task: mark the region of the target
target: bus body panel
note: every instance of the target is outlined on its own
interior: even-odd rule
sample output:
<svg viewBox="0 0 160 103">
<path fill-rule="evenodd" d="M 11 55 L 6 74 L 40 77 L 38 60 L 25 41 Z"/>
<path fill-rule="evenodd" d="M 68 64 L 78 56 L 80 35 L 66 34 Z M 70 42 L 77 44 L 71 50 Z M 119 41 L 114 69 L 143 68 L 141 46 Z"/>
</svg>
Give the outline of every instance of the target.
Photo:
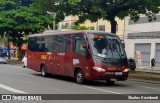
<svg viewBox="0 0 160 103">
<path fill-rule="evenodd" d="M 81 55 L 74 53 L 73 56 L 73 67 L 74 69 L 78 68 L 82 70 L 84 73 L 85 78 L 87 79 L 91 79 L 92 75 L 91 77 L 92 72 L 91 74 L 92 67 L 93 67 L 91 63 L 91 59 L 88 59 Z"/>
<path fill-rule="evenodd" d="M 28 68 L 32 69 L 36 71 L 40 71 L 40 69 L 41 65 L 45 65 L 45 66 L 47 69 L 47 73 L 62 75 L 67 76 L 74 77 L 76 68 L 77 69 L 81 69 L 82 70 L 84 74 L 84 78 L 90 80 L 95 80 L 99 79 L 108 80 L 112 79 L 121 80 L 126 80 L 128 76 L 128 70 L 127 72 L 128 65 L 127 60 L 124 60 L 124 63 L 117 65 L 110 65 L 103 63 L 104 59 L 97 59 L 93 52 L 92 44 L 86 31 L 75 31 L 71 32 L 70 31 L 66 32 L 62 32 L 61 34 L 65 35 L 68 34 L 72 35 L 72 36 L 78 33 L 81 33 L 85 35 L 88 46 L 90 48 L 89 52 L 90 54 L 90 58 L 86 58 L 86 57 L 83 53 L 81 54 L 76 53 L 73 49 L 76 46 L 73 46 L 73 45 L 75 38 L 72 37 L 71 40 L 70 49 L 72 49 L 68 52 L 64 52 L 58 53 L 54 51 L 52 52 L 33 52 L 28 50 L 27 60 L 28 62 Z M 96 69 L 92 69 L 96 67 L 97 68 L 102 68 L 106 71 L 97 71 Z M 44 36 L 46 35 L 41 35 L 37 34 L 39 35 L 32 35 L 29 37 L 33 37 Z M 50 35 L 58 35 L 57 31 L 56 33 L 47 34 Z"/>
<path fill-rule="evenodd" d="M 72 52 L 68 53 L 65 53 L 64 66 L 64 75 L 72 77 L 74 77 L 73 63 L 73 59 Z"/>
</svg>

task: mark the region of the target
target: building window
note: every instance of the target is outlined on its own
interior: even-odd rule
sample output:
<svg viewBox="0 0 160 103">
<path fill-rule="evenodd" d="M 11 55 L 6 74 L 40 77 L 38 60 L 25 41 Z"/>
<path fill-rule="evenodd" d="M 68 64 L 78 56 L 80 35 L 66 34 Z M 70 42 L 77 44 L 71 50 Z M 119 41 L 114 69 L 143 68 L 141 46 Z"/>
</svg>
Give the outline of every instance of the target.
<svg viewBox="0 0 160 103">
<path fill-rule="evenodd" d="M 69 26 L 69 23 L 65 23 L 65 26 Z"/>
<path fill-rule="evenodd" d="M 99 27 L 99 31 L 105 31 L 105 25 L 100 25 Z"/>
<path fill-rule="evenodd" d="M 71 22 L 71 27 L 75 26 L 75 22 Z"/>
</svg>

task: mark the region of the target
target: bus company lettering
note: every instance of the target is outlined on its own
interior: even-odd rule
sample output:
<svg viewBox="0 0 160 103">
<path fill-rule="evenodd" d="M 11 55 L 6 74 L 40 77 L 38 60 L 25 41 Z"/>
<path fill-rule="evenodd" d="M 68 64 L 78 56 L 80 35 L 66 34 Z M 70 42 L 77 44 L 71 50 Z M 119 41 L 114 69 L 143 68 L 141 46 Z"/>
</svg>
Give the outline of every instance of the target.
<svg viewBox="0 0 160 103">
<path fill-rule="evenodd" d="M 46 60 L 47 59 L 47 55 L 41 55 L 41 59 Z"/>
<path fill-rule="evenodd" d="M 41 55 L 41 59 L 44 60 L 48 59 L 46 60 L 52 60 L 59 61 L 60 60 L 60 56 L 53 56 L 53 57 L 50 55 Z"/>
</svg>

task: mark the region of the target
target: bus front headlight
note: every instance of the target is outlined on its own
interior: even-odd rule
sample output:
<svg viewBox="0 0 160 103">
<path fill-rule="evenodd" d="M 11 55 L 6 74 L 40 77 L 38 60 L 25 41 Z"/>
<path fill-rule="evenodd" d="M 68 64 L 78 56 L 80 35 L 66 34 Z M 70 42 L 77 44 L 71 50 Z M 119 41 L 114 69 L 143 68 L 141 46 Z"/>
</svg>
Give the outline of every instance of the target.
<svg viewBox="0 0 160 103">
<path fill-rule="evenodd" d="M 99 72 L 105 72 L 105 69 L 98 67 L 93 67 L 93 69 Z"/>
<path fill-rule="evenodd" d="M 124 69 L 123 72 L 128 72 L 130 70 L 128 69 Z"/>
</svg>

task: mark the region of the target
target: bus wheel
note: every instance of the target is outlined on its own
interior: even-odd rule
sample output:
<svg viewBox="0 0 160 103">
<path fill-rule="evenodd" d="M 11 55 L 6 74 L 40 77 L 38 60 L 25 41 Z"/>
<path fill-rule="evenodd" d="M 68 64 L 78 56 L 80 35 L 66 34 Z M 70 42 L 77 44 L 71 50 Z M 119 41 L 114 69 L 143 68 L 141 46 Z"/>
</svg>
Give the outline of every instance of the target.
<svg viewBox="0 0 160 103">
<path fill-rule="evenodd" d="M 42 66 L 41 69 L 41 75 L 44 77 L 48 76 L 47 75 L 46 71 L 46 67 L 44 66 Z"/>
<path fill-rule="evenodd" d="M 114 81 L 106 80 L 106 82 L 108 85 L 112 85 L 116 82 Z"/>
<path fill-rule="evenodd" d="M 82 84 L 84 81 L 84 76 L 82 71 L 80 70 L 79 69 L 76 73 L 76 77 L 74 78 L 76 78 L 76 82 L 79 84 Z"/>
</svg>

